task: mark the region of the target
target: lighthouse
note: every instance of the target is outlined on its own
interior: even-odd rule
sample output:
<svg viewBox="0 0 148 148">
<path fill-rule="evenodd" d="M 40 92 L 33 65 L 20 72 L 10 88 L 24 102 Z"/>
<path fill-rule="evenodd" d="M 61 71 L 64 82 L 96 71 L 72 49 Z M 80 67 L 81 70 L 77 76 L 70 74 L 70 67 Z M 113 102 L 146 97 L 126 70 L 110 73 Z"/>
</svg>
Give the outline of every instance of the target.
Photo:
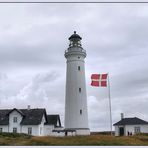
<svg viewBox="0 0 148 148">
<path fill-rule="evenodd" d="M 74 33 L 74 34 L 69 37 L 69 46 L 67 50 L 65 52 L 65 57 L 67 60 L 66 82 L 66 88 L 65 107 L 65 131 L 68 131 L 65 133 L 71 132 L 69 131 L 74 131 L 76 135 L 89 135 L 90 133 L 88 122 L 87 102 L 86 88 L 85 75 L 85 62 L 84 60 L 86 56 L 86 52 L 82 47 L 81 41 L 82 39 L 76 32 L 75 30 Z"/>
</svg>

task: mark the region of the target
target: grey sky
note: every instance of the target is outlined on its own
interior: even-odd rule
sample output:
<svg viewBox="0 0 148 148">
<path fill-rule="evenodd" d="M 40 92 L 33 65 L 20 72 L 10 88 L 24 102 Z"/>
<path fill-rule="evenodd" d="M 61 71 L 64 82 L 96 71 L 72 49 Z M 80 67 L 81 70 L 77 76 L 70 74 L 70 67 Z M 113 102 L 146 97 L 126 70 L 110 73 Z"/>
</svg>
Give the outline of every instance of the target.
<svg viewBox="0 0 148 148">
<path fill-rule="evenodd" d="M 45 108 L 49 114 L 60 113 L 63 122 L 64 114 L 65 87 L 66 73 L 66 60 L 64 57 L 64 52 L 68 46 L 68 37 L 76 30 L 79 35 L 82 36 L 82 45 L 87 52 L 86 63 L 86 75 L 88 102 L 89 122 L 91 130 L 109 130 L 109 114 L 107 88 L 95 88 L 90 86 L 90 75 L 93 73 L 103 73 L 109 72 L 111 87 L 112 110 L 113 118 L 113 123 L 119 120 L 121 112 L 125 113 L 125 117 L 132 117 L 136 116 L 148 121 L 148 107 L 148 65 L 148 41 L 148 4 L 0 4 L 0 90 L 0 108 L 26 108 L 29 103 L 33 107 L 41 107 Z"/>
</svg>

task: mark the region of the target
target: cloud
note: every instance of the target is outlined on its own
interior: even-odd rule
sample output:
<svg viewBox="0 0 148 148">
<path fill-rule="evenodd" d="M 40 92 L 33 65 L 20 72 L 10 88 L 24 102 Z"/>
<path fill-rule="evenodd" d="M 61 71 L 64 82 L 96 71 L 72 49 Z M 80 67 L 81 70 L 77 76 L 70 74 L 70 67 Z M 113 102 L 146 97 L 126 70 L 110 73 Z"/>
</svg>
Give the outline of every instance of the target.
<svg viewBox="0 0 148 148">
<path fill-rule="evenodd" d="M 143 4 L 63 4 L 16 4 L 0 5 L 0 18 L 1 22 L 0 31 L 0 86 L 0 96 L 1 108 L 14 108 L 12 107 L 25 108 L 29 103 L 33 109 L 33 107 L 41 107 L 46 108 L 49 114 L 59 113 L 63 119 L 64 115 L 65 88 L 66 76 L 66 60 L 64 57 L 64 52 L 68 47 L 68 38 L 73 32 L 75 29 L 82 38 L 82 46 L 86 49 L 87 55 L 85 62 L 88 102 L 88 108 L 90 128 L 94 130 L 109 130 L 108 88 L 94 88 L 90 86 L 90 75 L 93 73 L 104 73 L 109 72 L 111 88 L 111 93 L 113 120 L 114 123 L 120 119 L 120 113 L 124 112 L 126 116 L 138 116 L 146 120 L 148 120 L 147 116 L 148 112 L 146 107 L 148 94 L 147 95 L 148 79 L 147 75 L 148 71 L 147 64 L 148 60 L 147 57 L 148 53 L 147 49 L 148 45 L 147 41 L 148 35 L 147 28 L 148 6 Z"/>
<path fill-rule="evenodd" d="M 7 79 L 7 75 L 4 73 L 0 73 L 0 80 L 6 80 Z"/>
<path fill-rule="evenodd" d="M 51 84 L 55 83 L 55 86 L 57 85 L 59 77 L 60 77 L 56 72 L 52 71 L 53 72 L 44 73 L 40 73 L 34 76 L 30 82 L 23 87 L 24 88 L 19 87 L 16 94 L 14 95 L 8 95 L 7 92 L 10 89 L 11 85 L 4 87 L 9 84 L 2 83 L 5 85 L 2 89 L 0 86 L 0 92 L 2 91 L 6 93 L 0 93 L 1 94 L 0 98 L 1 97 L 0 103 L 1 108 L 27 108 L 28 105 L 31 105 L 31 108 L 46 108 L 48 114 L 60 114 L 63 122 L 64 106 L 63 102 L 63 97 L 61 98 L 58 97 L 60 96 L 53 95 L 55 92 L 52 94 L 52 89 L 49 88 L 54 86 L 54 85 Z M 59 92 L 58 90 L 58 94 L 61 94 L 60 90 Z M 7 83 L 8 83 L 11 81 L 9 80 Z M 56 88 L 57 87 L 53 88 L 56 89 Z M 61 112 L 58 111 L 61 110 Z"/>
</svg>

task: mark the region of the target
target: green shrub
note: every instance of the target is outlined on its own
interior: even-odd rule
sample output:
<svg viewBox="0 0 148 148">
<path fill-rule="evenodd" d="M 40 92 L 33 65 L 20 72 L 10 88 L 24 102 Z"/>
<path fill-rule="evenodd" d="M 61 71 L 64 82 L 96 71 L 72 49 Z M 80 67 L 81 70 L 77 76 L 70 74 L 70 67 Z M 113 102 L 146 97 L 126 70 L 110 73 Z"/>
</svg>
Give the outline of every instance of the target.
<svg viewBox="0 0 148 148">
<path fill-rule="evenodd" d="M 31 135 L 29 135 L 22 133 L 12 133 L 2 132 L 1 134 L 0 132 L 0 137 L 14 137 L 12 138 L 20 137 L 27 138 L 31 138 Z"/>
<path fill-rule="evenodd" d="M 135 135 L 140 136 L 148 136 L 148 133 L 138 133 Z"/>
</svg>

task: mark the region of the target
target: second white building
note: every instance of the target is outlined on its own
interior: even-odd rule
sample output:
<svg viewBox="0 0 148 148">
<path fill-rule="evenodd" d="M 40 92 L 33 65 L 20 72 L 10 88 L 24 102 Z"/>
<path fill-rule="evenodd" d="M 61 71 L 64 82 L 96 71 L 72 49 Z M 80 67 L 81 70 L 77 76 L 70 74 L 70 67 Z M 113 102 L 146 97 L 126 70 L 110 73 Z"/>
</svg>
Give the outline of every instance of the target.
<svg viewBox="0 0 148 148">
<path fill-rule="evenodd" d="M 128 136 L 140 133 L 148 133 L 148 122 L 143 120 L 136 117 L 130 118 L 123 118 L 122 116 L 121 120 L 114 124 L 115 128 L 115 136 Z"/>
</svg>

